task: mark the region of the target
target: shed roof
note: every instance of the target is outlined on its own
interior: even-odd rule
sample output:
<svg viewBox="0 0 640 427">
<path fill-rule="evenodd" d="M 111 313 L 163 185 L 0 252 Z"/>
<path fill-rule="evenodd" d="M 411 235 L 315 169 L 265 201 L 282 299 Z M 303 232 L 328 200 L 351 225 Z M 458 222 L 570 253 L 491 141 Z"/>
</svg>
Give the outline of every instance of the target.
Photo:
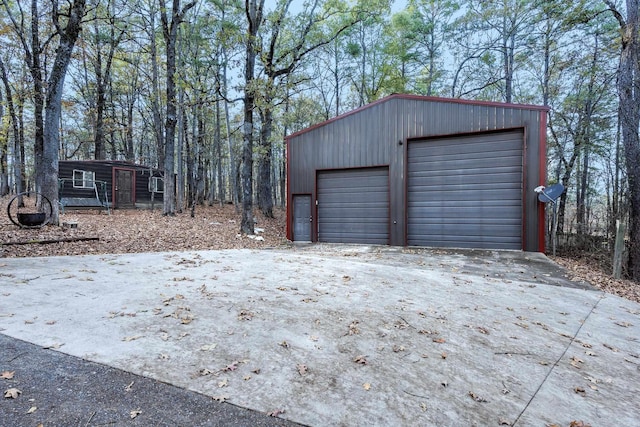
<svg viewBox="0 0 640 427">
<path fill-rule="evenodd" d="M 449 98 L 408 94 L 392 94 L 390 95 L 365 105 L 322 122 L 316 124 L 287 136 L 284 138 L 287 140 L 324 126 L 331 123 L 359 113 L 375 106 L 394 100 L 408 100 L 439 103 L 449 103 L 473 105 L 517 109 L 536 110 L 545 112 L 549 111 L 550 107 L 530 104 L 521 104 L 505 103 L 490 101 L 472 100 L 456 98 Z"/>
</svg>

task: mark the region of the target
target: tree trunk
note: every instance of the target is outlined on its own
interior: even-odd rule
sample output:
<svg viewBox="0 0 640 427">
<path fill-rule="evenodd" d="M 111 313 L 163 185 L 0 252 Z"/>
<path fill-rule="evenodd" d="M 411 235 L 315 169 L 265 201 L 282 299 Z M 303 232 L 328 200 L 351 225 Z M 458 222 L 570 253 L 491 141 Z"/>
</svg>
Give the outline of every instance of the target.
<svg viewBox="0 0 640 427">
<path fill-rule="evenodd" d="M 2 145 L 0 145 L 0 196 L 6 196 L 9 192 L 9 176 L 8 165 L 7 161 L 9 144 L 8 143 L 9 139 L 8 138 L 2 138 Z M 4 106 L 2 92 L 0 88 L 0 118 L 4 116 Z"/>
<path fill-rule="evenodd" d="M 163 33 L 166 45 L 166 69 L 167 73 L 166 82 L 166 112 L 164 154 L 164 173 L 165 179 L 163 197 L 163 214 L 171 216 L 175 215 L 176 209 L 176 200 L 174 176 L 175 170 L 175 135 L 177 119 L 176 84 L 175 85 L 176 62 L 176 45 L 178 34 L 178 28 L 184 17 L 187 11 L 195 5 L 195 1 L 188 3 L 181 11 L 180 6 L 180 0 L 173 0 L 171 21 L 169 22 L 165 6 L 161 8 L 161 16 L 163 29 Z"/>
<path fill-rule="evenodd" d="M 640 137 L 638 131 L 640 124 L 640 45 L 639 34 L 640 30 L 639 5 L 639 0 L 626 0 L 626 21 L 611 0 L 604 0 L 620 24 L 622 40 L 618 77 L 618 92 L 620 108 L 622 136 L 629 188 L 629 201 L 630 205 L 629 220 L 630 224 L 629 231 L 630 242 L 629 255 L 629 272 L 632 279 L 640 282 Z"/>
<path fill-rule="evenodd" d="M 244 90 L 244 105 L 243 112 L 244 116 L 243 129 L 242 166 L 241 176 L 242 180 L 242 210 L 241 233 L 254 235 L 253 200 L 253 132 L 254 128 L 253 117 L 253 111 L 255 107 L 255 96 L 254 79 L 255 65 L 257 53 L 256 48 L 256 37 L 262 21 L 262 14 L 265 0 L 245 0 L 245 10 L 248 22 L 247 38 L 246 42 L 244 75 L 245 79 Z"/>
<path fill-rule="evenodd" d="M 151 98 L 153 121 L 153 134 L 155 139 L 158 163 L 157 164 L 159 168 L 163 168 L 165 159 L 164 156 L 164 129 L 162 123 L 160 100 L 160 89 L 158 65 L 157 52 L 157 44 L 155 38 L 155 10 L 150 10 L 150 27 L 149 31 L 150 41 L 151 78 L 152 93 Z M 171 178 L 165 176 L 165 184 Z"/>
<path fill-rule="evenodd" d="M 23 156 L 24 148 L 21 149 L 21 132 L 19 126 L 19 119 L 15 109 L 12 90 L 8 78 L 4 64 L 0 57 L 0 78 L 2 79 L 5 89 L 6 101 L 12 125 L 13 137 L 14 144 L 13 145 L 14 160 L 13 165 L 13 170 L 15 186 L 15 192 L 19 194 L 19 193 L 23 192 L 23 175 L 24 167 Z"/>
<path fill-rule="evenodd" d="M 62 105 L 61 104 L 65 76 L 75 43 L 81 29 L 81 21 L 85 12 L 85 0 L 74 0 L 69 10 L 69 15 L 65 29 L 57 28 L 60 32 L 60 41 L 56 51 L 56 55 L 47 86 L 47 92 L 45 113 L 44 134 L 45 141 L 42 161 L 43 177 L 41 192 L 51 202 L 52 212 L 50 224 L 59 225 L 58 194 L 59 129 Z M 55 9 L 52 14 L 58 15 Z"/>
<path fill-rule="evenodd" d="M 225 201 L 225 187 L 223 170 L 222 161 L 222 151 L 221 128 L 221 113 L 220 102 L 218 99 L 215 104 L 216 123 L 214 139 L 215 137 L 216 162 L 216 166 L 218 186 L 218 198 L 221 206 Z M 212 195 L 213 193 L 213 184 L 212 186 Z"/>
<path fill-rule="evenodd" d="M 267 98 L 262 114 L 262 120 L 260 144 L 260 152 L 258 168 L 258 201 L 260 210 L 265 217 L 273 218 L 273 194 L 271 174 L 272 154 L 273 149 L 271 141 L 273 121 L 273 114 L 270 107 L 271 100 Z"/>
</svg>

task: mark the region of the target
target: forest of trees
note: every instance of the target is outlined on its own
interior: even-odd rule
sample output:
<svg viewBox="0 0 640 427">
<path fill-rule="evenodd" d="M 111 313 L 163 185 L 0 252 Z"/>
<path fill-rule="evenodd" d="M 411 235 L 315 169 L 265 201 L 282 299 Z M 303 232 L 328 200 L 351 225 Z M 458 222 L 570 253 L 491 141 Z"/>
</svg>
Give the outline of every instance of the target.
<svg viewBox="0 0 640 427">
<path fill-rule="evenodd" d="M 285 205 L 285 157 L 284 136 L 396 92 L 517 103 L 548 105 L 548 183 L 561 182 L 567 189 L 559 201 L 557 230 L 562 245 L 608 245 L 615 235 L 616 220 L 627 225 L 630 276 L 640 281 L 640 73 L 638 0 L 396 0 L 92 0 L 0 0 L 0 196 L 34 188 L 57 201 L 57 159 L 103 159 L 124 160 L 159 168 L 176 179 L 165 179 L 164 212 L 167 216 L 200 203 L 234 203 L 243 213 L 241 231 L 253 234 L 253 208 L 271 217 L 275 207 Z"/>
</svg>

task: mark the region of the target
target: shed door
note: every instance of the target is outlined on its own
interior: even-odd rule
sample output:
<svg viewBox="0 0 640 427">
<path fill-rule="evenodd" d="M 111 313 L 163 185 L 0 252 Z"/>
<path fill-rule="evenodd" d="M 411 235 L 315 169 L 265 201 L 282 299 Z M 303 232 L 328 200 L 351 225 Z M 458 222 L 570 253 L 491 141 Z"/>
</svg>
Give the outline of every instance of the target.
<svg viewBox="0 0 640 427">
<path fill-rule="evenodd" d="M 389 175 L 388 168 L 382 168 L 355 169 L 319 172 L 317 176 L 318 220 L 318 240 L 323 242 L 385 244 L 389 244 Z"/>
<path fill-rule="evenodd" d="M 408 143 L 408 218 L 407 245 L 471 248 L 522 249 L 522 228 L 523 208 L 522 203 L 523 149 L 524 136 L 522 130 L 473 136 L 440 138 Z"/>
<path fill-rule="evenodd" d="M 133 178 L 134 171 L 125 169 L 115 169 L 115 178 L 116 182 L 115 195 L 115 207 L 122 208 L 134 207 L 134 176 Z"/>
<path fill-rule="evenodd" d="M 295 195 L 293 198 L 293 217 L 294 221 L 293 232 L 293 241 L 311 241 L 312 238 L 311 233 L 312 229 L 311 227 L 312 223 L 311 208 L 311 196 L 307 195 Z"/>
</svg>

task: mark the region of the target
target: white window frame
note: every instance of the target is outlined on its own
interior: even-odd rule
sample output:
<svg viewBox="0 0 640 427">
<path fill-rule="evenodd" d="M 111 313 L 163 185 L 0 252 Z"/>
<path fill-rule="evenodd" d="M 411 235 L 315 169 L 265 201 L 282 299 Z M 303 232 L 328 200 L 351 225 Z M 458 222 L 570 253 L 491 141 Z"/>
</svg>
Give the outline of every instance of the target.
<svg viewBox="0 0 640 427">
<path fill-rule="evenodd" d="M 162 177 L 150 177 L 148 184 L 149 188 L 149 192 L 156 193 L 163 193 L 164 187 L 164 181 Z M 162 182 L 161 189 L 159 190 L 158 182 Z"/>
<path fill-rule="evenodd" d="M 95 184 L 95 172 L 91 171 L 79 170 L 73 170 L 73 188 L 93 189 Z"/>
</svg>

